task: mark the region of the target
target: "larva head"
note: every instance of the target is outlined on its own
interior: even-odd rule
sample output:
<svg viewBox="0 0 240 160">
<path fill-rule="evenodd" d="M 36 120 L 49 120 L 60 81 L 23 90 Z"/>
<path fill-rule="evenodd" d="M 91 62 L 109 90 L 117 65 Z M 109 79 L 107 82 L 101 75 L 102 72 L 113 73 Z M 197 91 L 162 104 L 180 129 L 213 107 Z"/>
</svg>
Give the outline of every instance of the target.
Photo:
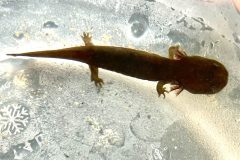
<svg viewBox="0 0 240 160">
<path fill-rule="evenodd" d="M 228 73 L 225 67 L 220 63 L 214 60 L 196 56 L 192 56 L 194 57 L 188 57 L 181 60 L 186 61 L 182 63 L 184 63 L 188 64 L 188 68 L 186 68 L 185 75 L 187 78 L 183 80 L 183 84 L 185 89 L 192 93 L 213 94 L 218 92 L 223 89 L 226 85 L 228 81 Z"/>
</svg>

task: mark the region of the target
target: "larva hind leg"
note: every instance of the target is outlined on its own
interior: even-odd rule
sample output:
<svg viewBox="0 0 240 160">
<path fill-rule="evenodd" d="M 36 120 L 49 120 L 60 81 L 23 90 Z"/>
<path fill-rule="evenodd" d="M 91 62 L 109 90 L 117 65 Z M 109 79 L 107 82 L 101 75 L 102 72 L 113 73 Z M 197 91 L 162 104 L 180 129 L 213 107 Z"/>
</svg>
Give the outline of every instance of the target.
<svg viewBox="0 0 240 160">
<path fill-rule="evenodd" d="M 96 86 L 101 88 L 104 83 L 102 79 L 100 77 L 99 79 L 98 72 L 98 67 L 97 67 L 93 65 L 89 65 L 89 67 L 91 74 L 91 81 L 95 81 L 94 82 Z M 94 44 L 92 42 L 92 35 L 91 37 L 90 33 L 83 32 L 83 33 L 82 37 L 81 35 L 83 42 L 84 40 L 85 46 L 93 46 Z"/>
</svg>

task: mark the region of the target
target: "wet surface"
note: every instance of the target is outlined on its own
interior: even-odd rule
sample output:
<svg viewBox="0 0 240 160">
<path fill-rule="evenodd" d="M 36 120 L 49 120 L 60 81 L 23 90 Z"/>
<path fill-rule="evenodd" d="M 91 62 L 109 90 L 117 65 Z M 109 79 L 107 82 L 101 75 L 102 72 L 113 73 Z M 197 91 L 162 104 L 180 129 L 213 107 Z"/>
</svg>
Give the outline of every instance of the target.
<svg viewBox="0 0 240 160">
<path fill-rule="evenodd" d="M 149 20 L 148 19 L 145 15 L 138 13 L 134 13 L 130 18 L 128 22 L 131 24 L 131 31 L 133 35 L 133 36 L 137 38 L 141 36 L 145 33 L 147 29 L 149 24 Z"/>
<path fill-rule="evenodd" d="M 232 18 L 240 15 L 229 1 L 195 1 L 189 0 L 184 3 L 180 0 L 172 1 L 161 0 L 157 1 L 148 0 L 136 1 L 103 1 L 97 0 L 47 1 L 43 3 L 39 1 L 11 1 L 5 0 L 0 2 L 1 25 L 0 32 L 1 59 L 0 66 L 0 160 L 12 160 L 16 159 L 33 160 L 98 159 L 108 160 L 112 159 L 133 160 L 173 160 L 178 159 L 185 160 L 206 160 L 210 159 L 229 160 L 238 160 L 240 151 L 239 145 L 240 137 L 240 113 L 239 104 L 240 90 L 239 83 L 240 79 L 239 28 L 239 18 Z M 90 80 L 90 73 L 87 65 L 77 62 L 53 59 L 14 58 L 6 57 L 5 53 L 11 53 L 61 48 L 82 45 L 81 35 L 83 31 L 89 31 L 93 33 L 94 44 L 124 46 L 153 51 L 162 56 L 167 56 L 168 46 L 179 43 L 188 55 L 197 55 L 215 59 L 223 63 L 229 71 L 229 82 L 225 89 L 216 95 L 193 95 L 185 91 L 178 97 L 168 93 L 166 99 L 158 98 L 155 88 L 157 83 L 144 81 L 103 70 L 100 70 L 100 77 L 104 79 L 104 87 L 99 91 Z"/>
</svg>

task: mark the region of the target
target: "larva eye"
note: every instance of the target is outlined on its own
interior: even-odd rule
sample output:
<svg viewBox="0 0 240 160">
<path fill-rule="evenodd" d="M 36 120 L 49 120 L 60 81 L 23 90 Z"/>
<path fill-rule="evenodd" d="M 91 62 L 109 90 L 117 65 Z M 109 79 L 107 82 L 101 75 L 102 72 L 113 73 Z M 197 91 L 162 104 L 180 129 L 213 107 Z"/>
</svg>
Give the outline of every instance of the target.
<svg viewBox="0 0 240 160">
<path fill-rule="evenodd" d="M 213 67 L 216 68 L 220 67 L 221 66 L 217 63 L 213 63 Z"/>
</svg>

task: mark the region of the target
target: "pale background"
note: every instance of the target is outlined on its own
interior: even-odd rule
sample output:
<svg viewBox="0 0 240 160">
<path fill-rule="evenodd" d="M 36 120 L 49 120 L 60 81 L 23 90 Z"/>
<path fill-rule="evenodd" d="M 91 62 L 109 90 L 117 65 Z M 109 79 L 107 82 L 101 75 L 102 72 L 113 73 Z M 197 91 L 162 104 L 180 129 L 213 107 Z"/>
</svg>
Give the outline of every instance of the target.
<svg viewBox="0 0 240 160">
<path fill-rule="evenodd" d="M 240 37 L 240 16 L 232 1 L 224 0 L 101 0 L 0 0 L 0 50 L 1 54 L 0 75 L 0 160 L 22 159 L 27 160 L 187 160 L 240 160 L 240 154 Z M 172 94 L 167 95 L 167 99 L 159 98 L 155 89 L 156 83 L 139 80 L 104 70 L 100 70 L 100 75 L 105 81 L 104 87 L 99 91 L 90 80 L 88 66 L 77 62 L 53 59 L 11 58 L 5 56 L 6 53 L 17 53 L 31 51 L 53 49 L 82 45 L 81 35 L 84 30 L 93 33 L 93 43 L 101 45 L 111 45 L 129 47 L 155 52 L 162 56 L 167 56 L 167 50 L 170 45 L 180 43 L 189 55 L 199 55 L 218 60 L 226 66 L 229 72 L 229 83 L 222 91 L 214 95 L 193 95 L 184 90 L 177 98 Z"/>
</svg>

